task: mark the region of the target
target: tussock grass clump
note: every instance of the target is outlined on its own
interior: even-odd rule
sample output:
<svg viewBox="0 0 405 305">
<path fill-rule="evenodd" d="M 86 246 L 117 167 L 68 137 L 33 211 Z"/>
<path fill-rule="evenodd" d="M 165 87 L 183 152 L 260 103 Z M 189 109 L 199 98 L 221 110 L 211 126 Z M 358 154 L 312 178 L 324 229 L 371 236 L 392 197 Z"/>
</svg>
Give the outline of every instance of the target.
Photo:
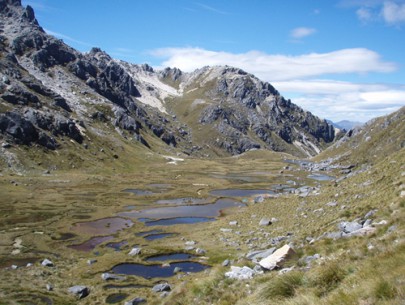
<svg viewBox="0 0 405 305">
<path fill-rule="evenodd" d="M 341 266 L 338 262 L 334 261 L 320 266 L 315 269 L 311 273 L 309 280 L 309 285 L 318 289 L 317 293 L 319 297 L 325 295 L 337 287 L 342 281 L 346 277 L 347 273 Z"/>
<path fill-rule="evenodd" d="M 274 277 L 269 282 L 265 284 L 261 293 L 261 297 L 264 299 L 279 298 L 277 299 L 284 298 L 289 298 L 294 296 L 296 289 L 304 284 L 304 273 L 299 271 L 293 271 L 288 273 Z"/>
<path fill-rule="evenodd" d="M 388 300 L 393 299 L 396 297 L 397 293 L 397 288 L 385 279 L 380 279 L 376 284 L 374 288 L 374 297 L 379 300 Z"/>
</svg>

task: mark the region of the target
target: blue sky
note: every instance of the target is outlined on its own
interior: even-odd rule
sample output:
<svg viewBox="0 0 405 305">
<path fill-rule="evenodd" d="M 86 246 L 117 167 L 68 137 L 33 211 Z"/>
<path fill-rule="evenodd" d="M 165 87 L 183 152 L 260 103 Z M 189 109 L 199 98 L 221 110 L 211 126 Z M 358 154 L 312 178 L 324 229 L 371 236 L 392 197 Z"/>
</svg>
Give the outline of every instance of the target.
<svg viewBox="0 0 405 305">
<path fill-rule="evenodd" d="M 319 116 L 337 121 L 345 119 L 364 122 L 374 117 L 389 113 L 405 105 L 405 0 L 304 0 L 221 0 L 199 0 L 195 1 L 177 0 L 85 0 L 56 1 L 52 0 L 22 0 L 23 5 L 32 5 L 41 25 L 47 32 L 63 39 L 66 43 L 83 52 L 89 51 L 92 46 L 99 47 L 115 58 L 139 64 L 147 63 L 158 69 L 166 66 L 177 67 L 187 72 L 206 65 L 229 65 L 239 67 L 274 85 L 284 97 Z"/>
</svg>

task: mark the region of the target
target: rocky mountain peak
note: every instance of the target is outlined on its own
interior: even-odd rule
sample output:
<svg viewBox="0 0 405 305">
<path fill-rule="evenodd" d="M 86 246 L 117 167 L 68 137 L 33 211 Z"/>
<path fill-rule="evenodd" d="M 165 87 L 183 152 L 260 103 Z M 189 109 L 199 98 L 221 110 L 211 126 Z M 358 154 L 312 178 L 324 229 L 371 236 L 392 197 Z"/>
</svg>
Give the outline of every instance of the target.
<svg viewBox="0 0 405 305">
<path fill-rule="evenodd" d="M 13 17 L 17 24 L 24 25 L 25 23 L 29 23 L 33 25 L 40 26 L 35 16 L 33 8 L 29 5 L 25 8 L 21 5 L 21 0 L 0 0 L 0 14 L 8 18 Z"/>
<path fill-rule="evenodd" d="M 92 48 L 88 53 L 81 53 L 67 45 L 63 41 L 45 33 L 36 20 L 32 7 L 22 8 L 20 1 L 0 0 L 1 15 L 0 66 L 0 105 L 3 110 L 0 114 L 0 136 L 18 144 L 29 145 L 37 144 L 48 149 L 63 149 L 62 141 L 66 136 L 79 144 L 86 143 L 86 133 L 110 135 L 98 142 L 108 142 L 117 137 L 129 138 L 155 150 L 145 139 L 158 138 L 163 145 L 176 148 L 178 153 L 195 154 L 199 156 L 237 154 L 253 149 L 268 149 L 306 156 L 315 155 L 334 140 L 334 128 L 282 97 L 272 85 L 239 68 L 227 66 L 207 66 L 187 74 L 176 68 L 167 68 L 159 71 L 146 64 L 138 65 L 114 59 L 100 48 Z M 89 127 L 103 121 L 104 127 Z"/>
</svg>

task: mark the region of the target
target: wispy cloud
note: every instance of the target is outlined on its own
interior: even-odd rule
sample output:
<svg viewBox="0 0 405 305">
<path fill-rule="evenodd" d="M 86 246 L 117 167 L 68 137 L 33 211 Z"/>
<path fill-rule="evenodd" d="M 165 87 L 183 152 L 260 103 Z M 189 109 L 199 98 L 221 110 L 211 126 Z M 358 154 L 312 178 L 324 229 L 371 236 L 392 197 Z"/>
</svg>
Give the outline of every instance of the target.
<svg viewBox="0 0 405 305">
<path fill-rule="evenodd" d="M 278 81 L 314 77 L 329 74 L 338 74 L 378 72 L 382 73 L 391 72 L 397 69 L 396 64 L 389 62 L 383 61 L 378 53 L 364 48 L 344 49 L 326 53 L 311 53 L 297 56 L 277 55 L 256 51 L 252 51 L 237 54 L 233 53 L 212 51 L 199 48 L 165 48 L 152 51 L 152 55 L 163 59 L 162 65 L 180 68 L 185 71 L 192 71 L 203 66 L 208 65 L 212 66 L 219 65 L 227 65 L 239 67 L 268 81 Z"/>
<path fill-rule="evenodd" d="M 342 0 L 339 4 L 343 7 L 357 7 L 356 14 L 359 20 L 363 23 L 376 22 L 374 21 L 384 22 L 388 25 L 397 26 L 405 23 L 405 0 Z"/>
<path fill-rule="evenodd" d="M 362 8 L 357 9 L 356 14 L 359 20 L 363 23 L 367 23 L 373 20 L 374 19 L 372 10 L 370 8 L 364 7 L 360 7 Z"/>
<path fill-rule="evenodd" d="M 60 39 L 61 39 L 75 43 L 83 46 L 92 47 L 95 45 L 90 43 L 81 41 L 64 34 L 56 32 L 53 31 L 48 29 L 44 29 L 46 32 L 47 33 Z"/>
<path fill-rule="evenodd" d="M 300 27 L 293 29 L 290 33 L 290 37 L 294 38 L 295 39 L 301 39 L 308 36 L 313 35 L 315 32 L 316 34 L 316 29 L 312 28 L 304 27 Z"/>
<path fill-rule="evenodd" d="M 205 10 L 216 13 L 217 14 L 225 15 L 229 15 L 230 13 L 216 8 L 202 3 L 196 2 L 195 4 L 201 8 L 203 8 Z"/>
<path fill-rule="evenodd" d="M 403 3 L 397 3 L 390 1 L 388 1 L 384 3 L 382 10 L 382 15 L 384 19 L 388 24 L 395 25 L 403 23 L 405 23 L 405 2 Z"/>
</svg>

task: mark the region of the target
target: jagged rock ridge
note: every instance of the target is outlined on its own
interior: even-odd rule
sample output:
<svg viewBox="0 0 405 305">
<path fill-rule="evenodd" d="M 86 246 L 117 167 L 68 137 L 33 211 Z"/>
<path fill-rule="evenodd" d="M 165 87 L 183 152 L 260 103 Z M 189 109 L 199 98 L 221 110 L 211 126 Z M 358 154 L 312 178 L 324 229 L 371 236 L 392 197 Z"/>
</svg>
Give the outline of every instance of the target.
<svg viewBox="0 0 405 305">
<path fill-rule="evenodd" d="M 19 0 L 0 0 L 0 111 L 0 136 L 10 142 L 27 145 L 37 144 L 51 150 L 63 148 L 59 140 L 66 136 L 79 144 L 90 141 L 86 134 L 103 134 L 94 123 L 103 122 L 105 127 L 116 136 L 130 137 L 135 141 L 153 149 L 145 138 L 161 138 L 162 144 L 175 147 L 183 153 L 204 156 L 215 154 L 239 154 L 252 149 L 262 148 L 288 152 L 298 155 L 314 155 L 333 141 L 335 136 L 333 127 L 283 98 L 274 87 L 239 69 L 228 67 L 206 67 L 187 74 L 175 68 L 156 71 L 148 65 L 136 65 L 113 59 L 99 48 L 93 48 L 89 53 L 80 53 L 59 40 L 47 34 L 40 26 L 31 7 L 23 8 Z"/>
</svg>

